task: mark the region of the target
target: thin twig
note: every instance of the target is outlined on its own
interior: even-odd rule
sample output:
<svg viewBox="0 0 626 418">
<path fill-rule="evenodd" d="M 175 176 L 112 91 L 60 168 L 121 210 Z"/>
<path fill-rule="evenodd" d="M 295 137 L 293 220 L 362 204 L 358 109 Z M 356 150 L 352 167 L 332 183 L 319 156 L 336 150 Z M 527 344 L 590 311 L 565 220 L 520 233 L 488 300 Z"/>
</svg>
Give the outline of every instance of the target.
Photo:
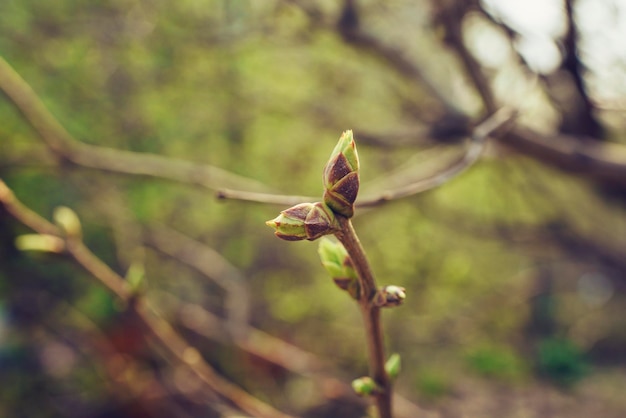
<svg viewBox="0 0 626 418">
<path fill-rule="evenodd" d="M 376 404 L 381 418 L 392 418 L 392 386 L 391 381 L 385 369 L 384 343 L 380 315 L 380 308 L 370 302 L 377 288 L 374 276 L 363 248 L 349 218 L 337 216 L 341 230 L 335 234 L 338 239 L 343 245 L 348 253 L 359 278 L 360 292 L 359 304 L 364 323 L 367 343 L 370 374 L 382 390 L 375 395 Z"/>
<path fill-rule="evenodd" d="M 59 228 L 34 212 L 22 204 L 4 182 L 0 179 L 0 202 L 11 216 L 28 227 L 41 234 L 51 235 L 63 239 L 65 243 L 65 253 L 75 262 L 90 273 L 111 291 L 117 295 L 133 312 L 144 327 L 146 332 L 159 342 L 179 362 L 186 365 L 209 387 L 218 394 L 231 401 L 242 410 L 256 417 L 265 418 L 289 418 L 290 416 L 253 397 L 238 387 L 219 376 L 214 370 L 202 357 L 196 349 L 192 347 L 163 319 L 154 313 L 153 309 L 146 304 L 139 295 L 133 295 L 127 286 L 125 280 L 106 265 L 97 257 L 76 237 L 69 237 Z"/>
<path fill-rule="evenodd" d="M 372 197 L 367 197 L 357 202 L 357 207 L 373 207 L 387 202 L 404 198 L 433 189 L 447 182 L 464 171 L 476 162 L 482 154 L 488 137 L 509 122 L 515 117 L 515 112 L 507 108 L 501 108 L 473 130 L 470 138 L 471 142 L 460 159 L 450 166 L 438 173 L 430 177 L 393 189 L 386 191 Z"/>
<path fill-rule="evenodd" d="M 227 326 L 222 319 L 198 305 L 186 303 L 180 309 L 178 314 L 180 325 L 185 327 L 204 337 L 222 344 L 231 344 L 235 347 L 291 372 L 307 376 L 316 380 L 321 387 L 327 389 L 332 388 L 333 396 L 354 396 L 354 392 L 349 385 L 335 377 L 328 371 L 332 369 L 331 364 L 313 354 L 283 340 L 275 337 L 259 329 L 250 326 L 245 336 L 233 338 Z M 394 393 L 395 415 L 408 418 L 423 417 L 439 417 L 437 413 L 424 410 L 402 396 Z"/>
<path fill-rule="evenodd" d="M 358 200 L 355 205 L 359 207 L 371 207 L 380 205 L 432 189 L 448 181 L 465 170 L 478 160 L 484 148 L 487 138 L 514 118 L 515 112 L 507 108 L 502 108 L 476 127 L 470 136 L 471 142 L 460 159 L 440 172 L 432 176 L 394 189 L 386 190 Z M 238 190 L 221 190 L 217 196 L 224 199 L 231 199 L 289 206 L 304 202 L 314 202 L 318 197 L 286 195 L 250 192 Z"/>
<path fill-rule="evenodd" d="M 482 72 L 482 68 L 480 64 L 474 57 L 465 45 L 462 32 L 462 21 L 469 9 L 471 3 L 464 1 L 451 0 L 446 2 L 433 1 L 433 6 L 437 8 L 439 21 L 445 26 L 445 35 L 444 42 L 454 50 L 460 59 L 467 73 L 470 77 L 474 86 L 482 99 L 485 109 L 487 113 L 492 113 L 496 111 L 497 107 L 493 92 L 489 81 Z"/>
<path fill-rule="evenodd" d="M 62 161 L 84 167 L 118 173 L 156 177 L 199 186 L 213 191 L 223 186 L 257 190 L 271 191 L 269 187 L 258 181 L 244 177 L 214 166 L 169 158 L 158 155 L 120 150 L 85 144 L 77 141 L 71 135 L 48 110 L 38 96 L 23 78 L 0 56 L 0 88 L 27 120 L 51 151 Z"/>
<path fill-rule="evenodd" d="M 145 244 L 191 267 L 213 281 L 225 291 L 226 295 L 224 304 L 227 314 L 229 330 L 234 336 L 241 336 L 246 335 L 248 326 L 250 301 L 248 288 L 241 272 L 220 254 L 211 248 L 180 233 L 164 226 L 151 226 L 144 229 L 144 238 Z"/>
</svg>

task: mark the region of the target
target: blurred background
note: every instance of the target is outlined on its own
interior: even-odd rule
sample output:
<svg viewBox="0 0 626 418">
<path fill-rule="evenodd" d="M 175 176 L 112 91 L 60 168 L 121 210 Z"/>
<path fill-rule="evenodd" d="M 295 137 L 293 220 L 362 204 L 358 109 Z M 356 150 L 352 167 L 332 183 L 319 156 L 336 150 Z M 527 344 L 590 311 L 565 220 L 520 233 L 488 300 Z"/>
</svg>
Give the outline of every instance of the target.
<svg viewBox="0 0 626 418">
<path fill-rule="evenodd" d="M 374 413 L 348 390 L 350 380 L 368 373 L 359 309 L 327 277 L 317 258 L 317 243 L 280 241 L 264 223 L 287 206 L 215 198 L 218 188 L 321 196 L 321 171 L 342 130 L 353 128 L 361 159 L 361 196 L 373 196 L 446 170 L 462 156 L 473 128 L 503 105 L 519 111 L 514 126 L 490 142 L 478 164 L 439 188 L 376 207 L 358 210 L 354 223 L 380 283 L 406 287 L 406 304 L 383 312 L 388 351 L 401 354 L 404 366 L 396 385 L 398 417 L 623 417 L 626 412 L 626 297 L 626 3 L 616 0 L 275 1 L 189 0 L 170 2 L 151 0 L 3 0 L 0 4 L 0 55 L 29 85 L 74 140 L 72 147 L 54 146 L 18 109 L 6 71 L 0 79 L 0 176 L 24 204 L 48 220 L 58 206 L 72 207 L 82 222 L 84 244 L 123 278 L 143 277 L 143 297 L 222 377 L 283 412 L 304 417 L 363 417 Z M 0 208 L 0 417 L 230 417 L 247 415 L 215 393 L 146 334 L 131 310 L 95 278 L 63 255 L 33 251 L 18 237 L 31 231 Z"/>
</svg>

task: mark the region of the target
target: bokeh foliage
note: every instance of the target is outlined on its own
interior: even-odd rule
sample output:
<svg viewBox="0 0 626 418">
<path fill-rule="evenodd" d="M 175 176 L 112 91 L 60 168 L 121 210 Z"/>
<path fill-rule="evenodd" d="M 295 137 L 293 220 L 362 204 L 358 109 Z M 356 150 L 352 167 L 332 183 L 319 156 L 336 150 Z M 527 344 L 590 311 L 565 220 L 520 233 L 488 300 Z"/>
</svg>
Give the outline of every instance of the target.
<svg viewBox="0 0 626 418">
<path fill-rule="evenodd" d="M 210 164 L 265 183 L 269 189 L 301 195 L 322 195 L 321 170 L 342 129 L 377 135 L 428 126 L 444 113 L 424 88 L 398 75 L 383 61 L 344 42 L 333 24 L 341 13 L 340 2 L 318 2 L 319 21 L 294 1 L 178 1 L 3 0 L 0 6 L 0 54 L 15 68 L 74 137 L 89 144 Z M 380 282 L 407 288 L 407 304 L 384 314 L 389 346 L 404 357 L 398 391 L 411 399 L 443 408 L 456 402 L 453 392 L 469 403 L 484 386 L 515 392 L 519 386 L 542 393 L 546 379 L 572 388 L 582 378 L 583 399 L 607 398 L 607 418 L 626 410 L 606 388 L 604 377 L 615 379 L 613 372 L 623 367 L 626 337 L 621 319 L 626 312 L 624 297 L 626 221 L 623 195 L 599 187 L 581 175 L 567 174 L 494 145 L 473 169 L 440 188 L 381 207 L 359 211 L 355 224 Z M 318 262 L 315 243 L 282 243 L 263 224 L 282 208 L 264 204 L 217 200 L 209 190 L 158 179 L 123 175 L 52 163 L 43 143 L 7 100 L 0 100 L 0 175 L 26 205 L 49 219 L 56 206 L 71 206 L 83 221 L 86 245 L 123 276 L 133 261 L 145 263 L 149 297 L 173 323 L 181 304 L 192 303 L 224 316 L 224 290 L 193 270 L 145 246 L 141 236 L 144 226 L 167 225 L 213 248 L 240 270 L 250 293 L 251 324 L 329 360 L 346 381 L 367 371 L 359 314 L 347 296 L 335 288 Z M 138 368 L 168 370 L 165 363 L 126 333 L 121 307 L 87 275 L 57 256 L 16 252 L 12 239 L 27 230 L 2 214 L 0 221 L 0 383 L 0 415 L 20 417 L 95 416 L 138 416 L 130 409 L 109 410 L 108 399 L 133 402 L 111 389 L 96 350 L 77 336 L 100 334 L 142 360 Z M 382 39 L 406 49 L 408 57 L 423 65 L 446 96 L 471 117 L 480 117 L 480 100 L 453 54 L 442 48 L 430 3 L 362 1 L 362 25 Z M 299 414 L 326 399 L 299 377 L 242 358 L 242 354 L 189 334 L 204 356 L 224 374 L 266 401 Z M 380 176 L 399 172 L 400 182 L 430 175 L 463 151 L 460 140 L 420 142 L 417 137 L 410 145 L 359 143 L 364 193 L 387 189 L 394 179 Z M 556 129 L 559 109 L 523 74 L 524 68 L 511 57 L 504 67 L 487 69 L 503 87 L 500 100 L 521 109 L 520 121 L 547 132 Z M 609 139 L 623 140 L 623 127 L 608 113 Z M 471 28 L 496 28 L 484 18 L 472 15 Z M 161 377 L 166 383 L 184 393 L 174 372 Z M 201 407 L 176 400 L 191 416 Z"/>
</svg>

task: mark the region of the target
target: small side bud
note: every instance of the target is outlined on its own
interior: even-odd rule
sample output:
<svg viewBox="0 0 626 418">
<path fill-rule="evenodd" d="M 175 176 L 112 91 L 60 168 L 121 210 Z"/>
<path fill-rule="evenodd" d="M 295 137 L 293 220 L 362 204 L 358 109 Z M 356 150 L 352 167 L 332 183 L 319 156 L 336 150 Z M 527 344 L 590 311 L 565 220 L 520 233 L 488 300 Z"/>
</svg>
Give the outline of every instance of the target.
<svg viewBox="0 0 626 418">
<path fill-rule="evenodd" d="M 332 241 L 328 239 L 322 239 L 319 244 L 318 251 L 322 264 L 337 286 L 343 290 L 347 291 L 354 299 L 358 299 L 360 295 L 358 277 L 351 260 L 347 252 L 341 243 Z"/>
<path fill-rule="evenodd" d="M 59 227 L 63 229 L 68 238 L 75 238 L 80 239 L 82 233 L 82 229 L 80 221 L 76 213 L 71 209 L 65 206 L 61 206 L 56 208 L 53 214 L 53 218 L 55 222 Z"/>
<path fill-rule="evenodd" d="M 385 369 L 387 373 L 391 379 L 395 379 L 399 375 L 401 368 L 401 359 L 399 354 L 393 353 L 389 358 L 385 364 Z"/>
<path fill-rule="evenodd" d="M 42 234 L 27 234 L 16 237 L 15 244 L 16 248 L 22 251 L 36 251 L 56 253 L 60 253 L 64 251 L 65 247 L 64 241 L 60 238 L 52 235 Z"/>
<path fill-rule="evenodd" d="M 389 285 L 380 288 L 376 293 L 372 301 L 375 306 L 382 307 L 392 307 L 401 305 L 406 297 L 405 288 L 393 285 Z"/>
<path fill-rule="evenodd" d="M 143 262 L 139 261 L 133 261 L 129 267 L 127 271 L 126 276 L 127 284 L 132 295 L 137 295 L 143 293 L 146 289 L 145 272 L 145 268 Z"/>
<path fill-rule="evenodd" d="M 275 235 L 280 238 L 289 241 L 308 240 L 312 241 L 322 236 L 337 232 L 339 228 L 337 221 L 334 214 L 330 208 L 321 202 L 314 203 L 302 203 L 285 210 L 281 212 L 279 216 L 265 223 L 275 229 Z"/>
<path fill-rule="evenodd" d="M 381 392 L 382 390 L 371 377 L 366 376 L 353 380 L 351 384 L 353 389 L 357 395 L 365 397 L 374 395 Z"/>
<path fill-rule="evenodd" d="M 346 217 L 352 217 L 354 213 L 354 205 L 359 189 L 359 161 L 353 134 L 351 130 L 347 130 L 341 136 L 338 143 L 332 152 L 324 170 L 324 201 L 333 211 Z"/>
</svg>

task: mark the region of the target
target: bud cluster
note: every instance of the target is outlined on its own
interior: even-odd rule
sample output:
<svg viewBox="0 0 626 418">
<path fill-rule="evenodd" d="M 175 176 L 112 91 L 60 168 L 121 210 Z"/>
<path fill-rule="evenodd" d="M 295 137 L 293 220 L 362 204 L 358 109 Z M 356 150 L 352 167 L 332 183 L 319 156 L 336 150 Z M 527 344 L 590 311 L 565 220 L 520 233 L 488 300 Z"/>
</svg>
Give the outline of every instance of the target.
<svg viewBox="0 0 626 418">
<path fill-rule="evenodd" d="M 359 163 L 352 131 L 348 130 L 343 133 L 333 151 L 324 169 L 324 185 L 325 189 L 322 202 L 299 204 L 283 211 L 278 217 L 265 223 L 275 229 L 275 235 L 282 239 L 291 241 L 306 240 L 314 240 L 324 235 L 333 234 L 339 231 L 339 226 L 335 214 L 347 217 L 352 217 L 354 213 L 354 205 L 359 187 Z"/>
</svg>

